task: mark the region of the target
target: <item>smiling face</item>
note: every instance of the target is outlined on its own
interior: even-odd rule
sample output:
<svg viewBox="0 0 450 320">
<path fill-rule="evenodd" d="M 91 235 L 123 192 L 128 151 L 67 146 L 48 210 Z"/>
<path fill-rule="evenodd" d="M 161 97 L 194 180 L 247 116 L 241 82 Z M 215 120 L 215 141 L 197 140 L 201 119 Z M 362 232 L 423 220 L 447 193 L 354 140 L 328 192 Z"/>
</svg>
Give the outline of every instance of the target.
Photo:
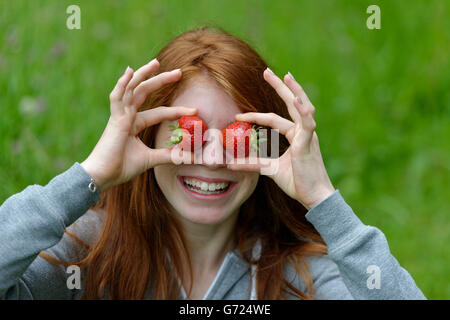
<svg viewBox="0 0 450 320">
<path fill-rule="evenodd" d="M 204 224 L 218 224 L 237 215 L 240 207 L 250 196 L 256 187 L 259 177 L 259 173 L 241 172 L 227 170 L 225 163 L 225 157 L 222 143 L 220 139 L 220 131 L 230 123 L 235 121 L 234 116 L 241 111 L 230 96 L 222 89 L 216 85 L 214 81 L 204 77 L 196 77 L 177 98 L 172 105 L 194 107 L 198 109 L 198 116 L 206 123 L 209 129 L 204 137 L 206 141 L 202 149 L 202 163 L 189 165 L 161 165 L 154 168 L 156 180 L 166 198 L 177 214 L 190 222 Z M 166 143 L 171 135 L 168 124 L 175 124 L 177 121 L 165 121 L 160 124 L 157 132 L 155 142 L 155 148 L 167 148 Z"/>
</svg>

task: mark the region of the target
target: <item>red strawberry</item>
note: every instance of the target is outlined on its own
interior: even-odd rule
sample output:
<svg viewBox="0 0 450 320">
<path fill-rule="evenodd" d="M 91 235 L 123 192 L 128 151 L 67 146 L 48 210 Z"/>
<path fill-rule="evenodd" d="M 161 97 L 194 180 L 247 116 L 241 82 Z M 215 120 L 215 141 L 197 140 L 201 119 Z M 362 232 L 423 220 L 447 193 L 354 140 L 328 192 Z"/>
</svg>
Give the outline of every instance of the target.
<svg viewBox="0 0 450 320">
<path fill-rule="evenodd" d="M 169 146 L 171 146 L 179 143 L 182 150 L 192 151 L 197 148 L 203 145 L 203 136 L 208 128 L 206 124 L 199 118 L 195 116 L 182 116 L 178 121 L 176 126 L 170 125 L 169 126 L 172 130 L 172 135 L 170 139 L 166 144 Z M 198 127 L 196 130 L 196 125 Z"/>
<path fill-rule="evenodd" d="M 222 140 L 224 147 L 228 153 L 232 154 L 236 157 L 241 156 L 248 157 L 249 153 L 251 147 L 258 150 L 258 138 L 260 142 L 267 140 L 265 139 L 259 139 L 259 133 L 257 130 L 262 127 L 256 128 L 249 123 L 237 121 L 227 126 L 223 131 L 222 129 Z"/>
</svg>

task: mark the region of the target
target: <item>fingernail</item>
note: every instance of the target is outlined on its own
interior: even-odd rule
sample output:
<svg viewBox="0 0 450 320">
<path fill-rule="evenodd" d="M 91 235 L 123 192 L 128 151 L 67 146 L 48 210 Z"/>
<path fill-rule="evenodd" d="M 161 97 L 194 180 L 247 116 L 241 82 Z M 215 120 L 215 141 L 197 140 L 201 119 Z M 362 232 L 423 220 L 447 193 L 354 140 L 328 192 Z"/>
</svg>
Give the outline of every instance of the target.
<svg viewBox="0 0 450 320">
<path fill-rule="evenodd" d="M 130 67 L 128 65 L 124 73 L 125 74 L 129 71 Z"/>
<path fill-rule="evenodd" d="M 274 75 L 274 73 L 268 66 L 267 69 L 270 73 Z"/>
<path fill-rule="evenodd" d="M 155 58 L 151 60 L 148 64 L 150 64 L 156 61 L 158 61 L 157 58 Z"/>
<path fill-rule="evenodd" d="M 292 80 L 296 81 L 292 74 L 288 71 L 288 75 L 290 76 Z"/>
<path fill-rule="evenodd" d="M 181 69 L 177 68 L 179 69 L 175 69 L 171 71 L 174 72 L 180 71 L 181 73 Z"/>
<path fill-rule="evenodd" d="M 302 103 L 302 101 L 300 97 L 298 96 L 296 96 L 295 99 L 297 103 L 301 105 Z"/>
</svg>

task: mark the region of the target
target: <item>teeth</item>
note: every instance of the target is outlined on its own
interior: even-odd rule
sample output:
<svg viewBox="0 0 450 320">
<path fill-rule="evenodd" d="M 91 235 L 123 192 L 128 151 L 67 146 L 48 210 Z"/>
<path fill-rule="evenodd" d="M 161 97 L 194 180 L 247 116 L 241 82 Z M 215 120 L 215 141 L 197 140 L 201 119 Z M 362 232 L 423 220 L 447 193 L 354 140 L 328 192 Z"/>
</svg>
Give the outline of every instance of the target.
<svg viewBox="0 0 450 320">
<path fill-rule="evenodd" d="M 201 181 L 194 179 L 190 179 L 184 178 L 183 180 L 186 185 L 199 188 L 194 190 L 196 191 L 200 191 L 197 189 L 199 189 L 204 192 L 207 193 L 212 192 L 216 193 L 219 192 L 223 192 L 225 188 L 229 186 L 229 182 L 213 183 L 209 183 L 202 181 Z"/>
</svg>

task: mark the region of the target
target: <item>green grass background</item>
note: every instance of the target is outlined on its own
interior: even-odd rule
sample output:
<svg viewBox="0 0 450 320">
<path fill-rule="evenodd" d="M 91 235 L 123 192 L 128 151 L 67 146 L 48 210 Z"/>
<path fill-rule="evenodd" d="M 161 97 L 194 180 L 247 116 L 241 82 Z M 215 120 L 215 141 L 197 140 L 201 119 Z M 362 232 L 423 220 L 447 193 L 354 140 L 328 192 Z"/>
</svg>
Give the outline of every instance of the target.
<svg viewBox="0 0 450 320">
<path fill-rule="evenodd" d="M 0 202 L 31 184 L 45 184 L 54 176 L 86 158 L 97 142 L 106 124 L 109 113 L 108 94 L 128 64 L 134 69 L 151 60 L 164 45 L 179 33 L 206 24 L 218 25 L 249 42 L 266 60 L 279 77 L 290 71 L 304 87 L 316 107 L 317 129 L 325 162 L 331 179 L 360 218 L 367 224 L 379 227 L 388 239 L 392 253 L 411 274 L 428 299 L 450 299 L 450 219 L 449 215 L 450 123 L 450 74 L 449 70 L 450 8 L 448 1 L 278 1 L 268 0 L 240 1 L 143 1 L 2 1 L 0 6 Z M 71 3 L 81 6 L 81 30 L 68 30 L 66 9 Z M 372 3 L 381 7 L 381 30 L 368 30 L 366 9 Z"/>
</svg>

